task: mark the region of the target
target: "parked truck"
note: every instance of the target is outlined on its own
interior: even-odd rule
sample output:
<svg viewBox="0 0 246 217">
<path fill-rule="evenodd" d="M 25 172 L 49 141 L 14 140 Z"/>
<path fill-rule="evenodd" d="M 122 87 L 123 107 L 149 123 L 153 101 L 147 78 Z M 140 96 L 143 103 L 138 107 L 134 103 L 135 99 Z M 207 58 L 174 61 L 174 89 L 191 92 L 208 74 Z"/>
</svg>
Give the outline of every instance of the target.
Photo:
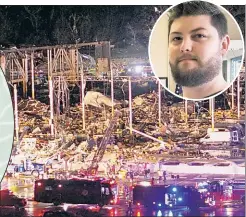
<svg viewBox="0 0 246 217">
<path fill-rule="evenodd" d="M 207 131 L 207 135 L 203 138 L 200 139 L 200 143 L 205 145 L 229 145 L 233 142 L 237 142 L 239 140 L 238 136 L 238 132 L 236 131 L 229 131 L 228 129 L 222 128 L 215 128 L 213 131 L 210 127 Z"/>
</svg>

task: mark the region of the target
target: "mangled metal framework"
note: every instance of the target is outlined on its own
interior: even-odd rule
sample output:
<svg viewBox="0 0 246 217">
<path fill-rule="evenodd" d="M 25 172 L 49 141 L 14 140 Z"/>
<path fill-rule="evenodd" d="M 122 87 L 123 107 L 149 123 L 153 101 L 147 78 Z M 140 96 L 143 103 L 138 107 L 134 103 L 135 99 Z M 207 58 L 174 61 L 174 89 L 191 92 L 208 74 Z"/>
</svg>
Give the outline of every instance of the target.
<svg viewBox="0 0 246 217">
<path fill-rule="evenodd" d="M 46 46 L 42 47 L 38 47 L 20 48 L 21 49 L 14 48 L 6 50 L 2 50 L 0 53 L 1 62 L 1 66 L 8 81 L 13 84 L 16 83 L 22 83 L 23 87 L 23 94 L 26 98 L 27 94 L 27 83 L 31 81 L 32 87 L 32 98 L 35 98 L 34 81 L 35 74 L 38 74 L 37 69 L 35 65 L 35 58 L 42 58 L 46 60 L 47 64 L 44 68 L 44 74 L 48 75 L 48 77 L 58 76 L 62 76 L 69 77 L 75 79 L 79 77 L 79 54 L 78 50 L 83 47 L 92 46 L 104 46 L 105 44 L 109 44 L 109 42 L 93 42 L 91 43 L 82 43 L 67 45 Z"/>
<path fill-rule="evenodd" d="M 112 114 L 112 118 L 114 115 L 114 87 L 115 87 L 114 83 L 115 79 L 124 83 L 128 83 L 129 95 L 129 116 L 128 123 L 130 128 L 130 132 L 132 135 L 132 87 L 131 83 L 136 82 L 156 81 L 156 77 L 138 77 L 120 76 L 114 77 L 112 72 L 110 77 L 100 77 L 86 76 L 82 73 L 80 73 L 80 78 L 73 79 L 72 77 L 64 77 L 63 80 L 63 84 L 67 87 L 69 83 L 72 83 L 77 82 L 80 84 L 80 88 L 82 112 L 83 125 L 83 129 L 85 129 L 85 114 L 84 92 L 84 89 L 87 81 L 88 82 L 99 81 L 106 82 L 110 82 L 111 86 L 111 94 L 112 108 L 111 106 Z M 158 82 L 159 86 L 158 91 L 158 106 L 159 110 L 158 115 L 159 124 L 161 127 L 161 118 L 162 114 L 161 109 L 161 93 L 162 89 L 160 83 L 161 82 Z M 58 76 L 53 78 L 58 81 L 59 80 Z M 65 105 L 69 106 L 69 103 Z M 64 103 L 65 104 L 65 100 Z"/>
<path fill-rule="evenodd" d="M 23 96 L 27 97 L 28 84 L 31 85 L 33 100 L 35 97 L 35 75 L 40 74 L 36 66 L 36 58 L 44 59 L 46 63 L 41 72 L 47 76 L 48 76 L 49 84 L 50 99 L 51 113 L 50 117 L 51 131 L 51 135 L 54 135 L 54 111 L 59 115 L 60 113 L 60 102 L 62 105 L 62 109 L 67 111 L 69 104 L 69 98 L 68 87 L 66 79 L 75 81 L 79 79 L 83 71 L 83 60 L 79 53 L 79 49 L 83 47 L 99 46 L 102 47 L 106 45 L 109 49 L 110 43 L 108 42 L 94 42 L 90 43 L 82 43 L 66 45 L 62 45 L 38 47 L 20 48 L 21 49 L 14 48 L 6 50 L 2 50 L 0 53 L 0 64 L 7 80 L 11 84 L 22 84 Z M 56 103 L 56 109 L 54 110 L 54 99 Z"/>
<path fill-rule="evenodd" d="M 111 83 L 111 94 L 112 102 L 114 99 L 114 86 L 113 82 L 115 78 L 113 75 L 113 71 L 110 69 L 108 73 L 110 76 L 102 78 L 98 77 L 86 76 L 84 74 L 82 57 L 79 54 L 78 49 L 85 46 L 103 46 L 103 44 L 109 42 L 95 42 L 91 43 L 85 43 L 69 45 L 63 45 L 14 49 L 1 51 L 0 55 L 2 68 L 8 81 L 13 84 L 22 83 L 23 87 L 23 95 L 27 96 L 27 83 L 31 81 L 32 93 L 32 98 L 35 98 L 34 80 L 36 71 L 35 64 L 35 57 L 42 57 L 47 59 L 47 67 L 45 68 L 45 72 L 49 79 L 50 104 L 51 108 L 50 125 L 51 123 L 51 135 L 54 135 L 54 112 L 59 116 L 61 111 L 60 109 L 68 111 L 69 109 L 69 91 L 68 89 L 69 83 L 80 82 L 82 111 L 83 115 L 83 129 L 85 129 L 85 119 L 84 90 L 85 84 L 87 80 L 93 81 L 103 80 Z M 154 78 L 147 78 L 119 77 L 118 75 L 117 80 L 124 80 L 128 81 L 129 87 L 129 99 L 131 102 L 131 83 L 134 82 L 148 80 L 157 80 Z M 130 133 L 132 133 L 132 113 L 131 103 L 129 103 L 129 121 Z M 161 98 L 159 93 L 159 101 L 158 106 L 159 112 L 159 125 L 161 125 Z M 213 112 L 212 105 L 215 103 L 210 99 L 210 113 Z M 186 121 L 187 123 L 187 104 L 185 101 L 185 105 Z M 238 95 L 237 93 L 238 102 L 240 99 L 240 93 L 238 87 Z M 238 107 L 238 118 L 240 115 L 240 107 Z M 159 83 L 158 91 L 160 94 L 161 88 Z M 215 123 L 212 118 L 212 129 Z M 114 106 L 112 106 L 112 116 L 114 112 Z M 239 87 L 239 78 L 238 80 L 238 85 Z M 56 107 L 54 109 L 54 102 Z"/>
</svg>

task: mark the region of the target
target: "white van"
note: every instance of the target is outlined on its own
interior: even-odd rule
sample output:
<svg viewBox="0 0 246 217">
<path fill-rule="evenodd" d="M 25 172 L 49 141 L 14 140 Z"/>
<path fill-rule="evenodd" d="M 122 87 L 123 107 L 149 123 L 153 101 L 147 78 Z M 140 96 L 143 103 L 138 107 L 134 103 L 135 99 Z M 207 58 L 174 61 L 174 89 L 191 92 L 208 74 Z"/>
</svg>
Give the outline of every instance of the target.
<svg viewBox="0 0 246 217">
<path fill-rule="evenodd" d="M 232 132 L 227 129 L 223 128 L 216 128 L 213 130 L 210 128 L 208 128 L 207 133 L 207 135 L 203 138 L 200 139 L 200 143 L 205 144 L 215 144 L 213 145 L 219 144 L 228 145 L 232 142 L 238 142 L 239 140 L 238 136 L 238 132 L 236 131 L 232 131 Z"/>
<path fill-rule="evenodd" d="M 225 129 L 225 131 L 220 131 L 216 129 L 217 130 L 212 131 L 211 128 L 209 128 L 205 137 L 200 139 L 200 143 L 205 144 L 223 144 L 225 145 L 230 143 L 231 139 L 231 132 Z"/>
</svg>

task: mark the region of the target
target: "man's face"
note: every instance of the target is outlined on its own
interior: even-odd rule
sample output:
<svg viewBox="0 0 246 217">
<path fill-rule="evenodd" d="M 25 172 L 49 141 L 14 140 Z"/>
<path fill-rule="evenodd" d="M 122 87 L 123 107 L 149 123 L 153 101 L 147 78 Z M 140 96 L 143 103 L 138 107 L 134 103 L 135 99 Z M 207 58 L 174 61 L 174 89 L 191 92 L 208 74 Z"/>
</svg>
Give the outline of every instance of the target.
<svg viewBox="0 0 246 217">
<path fill-rule="evenodd" d="M 169 61 L 173 77 L 175 82 L 183 86 L 191 87 L 200 85 L 206 83 L 210 81 L 220 73 L 222 65 L 221 42 L 216 28 L 211 25 L 210 16 L 204 15 L 199 15 L 197 16 L 183 16 L 175 20 L 172 24 L 170 29 L 169 40 Z"/>
</svg>

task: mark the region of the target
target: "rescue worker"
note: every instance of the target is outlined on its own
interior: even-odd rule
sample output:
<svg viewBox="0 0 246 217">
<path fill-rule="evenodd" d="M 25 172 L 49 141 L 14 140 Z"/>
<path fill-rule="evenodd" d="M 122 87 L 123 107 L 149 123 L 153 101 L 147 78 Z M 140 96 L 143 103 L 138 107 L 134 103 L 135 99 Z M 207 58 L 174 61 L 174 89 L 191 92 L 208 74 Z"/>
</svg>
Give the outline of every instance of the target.
<svg viewBox="0 0 246 217">
<path fill-rule="evenodd" d="M 126 216 L 132 216 L 133 212 L 132 206 L 132 202 L 130 199 L 128 202 L 128 209 L 126 214 L 128 215 Z"/>
<path fill-rule="evenodd" d="M 162 178 L 162 174 L 160 169 L 159 168 L 158 173 L 159 180 L 160 182 Z"/>
<path fill-rule="evenodd" d="M 154 185 L 154 177 L 152 177 L 151 181 L 151 185 Z"/>
<path fill-rule="evenodd" d="M 145 178 L 147 178 L 148 174 L 148 170 L 146 168 L 144 171 Z"/>
<path fill-rule="evenodd" d="M 147 169 L 147 173 L 149 177 L 150 175 L 150 169 Z"/>
<path fill-rule="evenodd" d="M 199 103 L 197 102 L 195 102 L 195 106 L 196 116 L 197 119 L 200 115 L 201 109 Z"/>
<path fill-rule="evenodd" d="M 130 171 L 130 175 L 129 173 L 130 177 L 130 180 L 133 184 L 133 180 L 134 176 L 133 171 Z"/>
<path fill-rule="evenodd" d="M 163 174 L 163 180 L 165 183 L 166 179 L 166 171 L 164 169 Z"/>
</svg>

